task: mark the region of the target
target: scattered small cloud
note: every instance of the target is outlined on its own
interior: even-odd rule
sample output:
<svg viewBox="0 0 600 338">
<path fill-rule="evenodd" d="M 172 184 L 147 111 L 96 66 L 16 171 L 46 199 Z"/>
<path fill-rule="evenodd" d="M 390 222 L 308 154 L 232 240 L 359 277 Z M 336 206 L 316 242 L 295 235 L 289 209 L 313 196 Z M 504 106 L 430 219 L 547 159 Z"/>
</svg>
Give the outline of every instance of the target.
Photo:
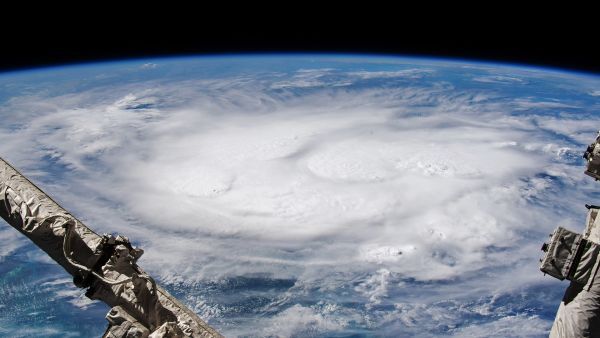
<svg viewBox="0 0 600 338">
<path fill-rule="evenodd" d="M 590 92 L 589 91 L 589 95 L 594 96 L 600 96 L 600 90 L 594 90 Z"/>
<path fill-rule="evenodd" d="M 154 63 L 145 63 L 140 66 L 141 69 L 154 69 L 158 67 L 158 64 Z"/>
</svg>

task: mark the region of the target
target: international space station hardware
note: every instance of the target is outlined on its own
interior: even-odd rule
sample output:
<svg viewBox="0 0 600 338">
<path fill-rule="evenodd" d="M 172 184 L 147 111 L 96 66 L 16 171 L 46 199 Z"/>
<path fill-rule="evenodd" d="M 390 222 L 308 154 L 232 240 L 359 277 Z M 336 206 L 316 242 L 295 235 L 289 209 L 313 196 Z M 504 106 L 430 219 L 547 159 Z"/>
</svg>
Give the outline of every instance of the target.
<svg viewBox="0 0 600 338">
<path fill-rule="evenodd" d="M 120 235 L 98 235 L 64 209 L 0 157 L 0 216 L 10 225 L 26 236 L 73 276 L 73 281 L 78 287 L 87 288 L 86 296 L 92 299 L 100 300 L 112 307 L 106 317 L 109 323 L 108 327 L 103 337 L 112 338 L 148 337 L 152 338 L 165 337 L 222 337 L 221 335 L 161 287 L 145 272 L 136 263 L 144 251 L 132 246 L 128 238 Z"/>
<path fill-rule="evenodd" d="M 599 271 L 600 260 L 599 256 L 600 248 L 600 219 L 598 215 L 600 207 L 592 205 L 586 205 L 588 211 L 585 229 L 581 235 L 560 227 L 553 232 L 549 243 L 544 243 L 542 250 L 546 253 L 541 260 L 540 269 L 545 273 L 562 280 L 567 279 L 571 281 L 564 295 L 556 315 L 550 334 L 551 338 L 584 337 L 600 337 L 600 275 Z M 586 167 L 585 174 L 596 179 L 600 179 L 600 132 L 593 143 L 589 145 L 583 156 L 586 161 Z"/>
<path fill-rule="evenodd" d="M 596 139 L 593 143 L 589 145 L 583 156 L 587 163 L 587 167 L 585 173 L 586 174 L 596 179 L 596 180 L 600 179 L 600 131 Z"/>
<path fill-rule="evenodd" d="M 583 236 L 558 226 L 551 236 L 550 242 L 541 248 L 546 253 L 541 262 L 540 268 L 543 272 L 561 280 L 566 279 L 584 284 L 587 282 L 591 274 L 597 270 L 598 254 L 600 251 L 600 246 L 583 238 Z"/>
</svg>

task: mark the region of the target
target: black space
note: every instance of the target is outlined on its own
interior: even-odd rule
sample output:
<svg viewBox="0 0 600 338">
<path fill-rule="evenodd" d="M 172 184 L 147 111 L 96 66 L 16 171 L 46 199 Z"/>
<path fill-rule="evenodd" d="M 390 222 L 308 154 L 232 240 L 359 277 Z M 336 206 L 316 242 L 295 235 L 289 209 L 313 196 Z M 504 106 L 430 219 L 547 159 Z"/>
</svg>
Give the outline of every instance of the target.
<svg viewBox="0 0 600 338">
<path fill-rule="evenodd" d="M 446 12 L 446 8 L 437 8 L 435 3 L 427 3 L 422 9 L 375 6 L 353 9 L 351 14 L 333 9 L 298 10 L 290 3 L 277 14 L 268 11 L 257 17 L 255 8 L 244 15 L 244 7 L 236 15 L 210 8 L 203 9 L 179 8 L 176 12 L 158 7 L 149 13 L 143 12 L 116 14 L 111 10 L 88 9 L 89 16 L 21 16 L 10 22 L 0 23 L 3 35 L 0 45 L 0 71 L 53 65 L 116 59 L 170 55 L 197 54 L 291 52 L 335 52 L 427 56 L 495 61 L 561 68 L 600 74 L 600 54 L 598 46 L 600 28 L 596 10 L 580 8 L 575 12 L 556 7 L 551 14 L 536 9 L 525 12 L 518 8 L 502 8 L 489 3 L 476 14 L 460 9 Z M 434 16 L 426 11 L 428 6 L 439 9 Z M 224 6 L 238 6 L 232 3 Z"/>
</svg>

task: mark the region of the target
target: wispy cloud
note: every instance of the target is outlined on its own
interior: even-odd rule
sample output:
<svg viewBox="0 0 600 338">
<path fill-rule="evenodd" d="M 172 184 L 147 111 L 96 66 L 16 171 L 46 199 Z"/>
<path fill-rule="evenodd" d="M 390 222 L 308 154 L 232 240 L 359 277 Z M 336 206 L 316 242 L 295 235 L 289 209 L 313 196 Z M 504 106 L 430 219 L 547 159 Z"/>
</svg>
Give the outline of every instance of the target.
<svg viewBox="0 0 600 338">
<path fill-rule="evenodd" d="M 497 75 L 488 75 L 486 76 L 481 76 L 475 77 L 474 76 L 473 81 L 486 83 L 493 83 L 514 84 L 525 84 L 528 82 L 521 78 L 509 76 Z"/>
<path fill-rule="evenodd" d="M 361 80 L 384 79 L 405 79 L 412 80 L 419 79 L 436 72 L 431 69 L 421 68 L 407 69 L 392 71 L 364 71 L 342 72 L 335 69 L 327 68 L 321 69 L 301 69 L 297 71 L 288 79 L 274 82 L 270 87 L 274 89 L 297 88 L 328 87 L 326 88 L 350 86 Z"/>
<path fill-rule="evenodd" d="M 432 69 L 418 68 L 412 69 L 406 69 L 395 71 L 367 71 L 349 72 L 347 73 L 349 76 L 356 77 L 363 79 L 368 79 L 381 78 L 383 79 L 396 78 L 419 79 L 436 72 Z"/>
<path fill-rule="evenodd" d="M 543 320 L 535 316 L 513 315 L 511 316 L 503 317 L 489 323 L 482 325 L 472 325 L 455 330 L 453 337 L 539 337 L 545 335 L 549 329 L 548 324 Z"/>
<path fill-rule="evenodd" d="M 344 86 L 353 83 L 350 81 L 338 79 L 338 81 L 332 81 L 332 78 L 327 78 L 327 76 L 335 75 L 335 69 L 325 68 L 320 69 L 301 69 L 295 72 L 292 76 L 285 80 L 280 81 L 276 81 L 271 84 L 271 89 L 300 88 L 304 88 L 328 86 Z"/>
<path fill-rule="evenodd" d="M 562 102 L 558 100 L 548 100 L 546 101 L 542 100 L 538 100 L 531 98 L 521 98 L 523 99 L 518 99 L 514 101 L 515 104 L 519 110 L 526 110 L 536 108 L 548 109 L 555 108 L 582 108 L 578 106 Z"/>
</svg>

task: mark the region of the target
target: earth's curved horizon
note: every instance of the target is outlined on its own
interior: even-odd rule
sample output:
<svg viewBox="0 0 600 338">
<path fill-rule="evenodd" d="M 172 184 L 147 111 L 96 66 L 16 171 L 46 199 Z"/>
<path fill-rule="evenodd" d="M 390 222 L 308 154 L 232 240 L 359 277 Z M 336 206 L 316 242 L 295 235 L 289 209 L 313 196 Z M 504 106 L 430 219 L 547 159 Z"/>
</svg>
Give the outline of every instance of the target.
<svg viewBox="0 0 600 338">
<path fill-rule="evenodd" d="M 478 337 L 546 337 L 566 284 L 542 275 L 538 268 L 539 247 L 557 224 L 581 232 L 585 218 L 585 203 L 593 204 L 600 188 L 583 174 L 582 153 L 600 128 L 600 76 L 556 69 L 475 61 L 346 54 L 255 54 L 150 58 L 24 70 L 0 74 L 0 154 L 95 231 L 123 233 L 146 251 L 139 264 L 166 288 L 226 336 L 261 337 L 463 336 Z M 87 300 L 65 272 L 3 221 L 0 225 L 0 336 L 99 337 L 106 326 L 106 305 Z"/>
</svg>

